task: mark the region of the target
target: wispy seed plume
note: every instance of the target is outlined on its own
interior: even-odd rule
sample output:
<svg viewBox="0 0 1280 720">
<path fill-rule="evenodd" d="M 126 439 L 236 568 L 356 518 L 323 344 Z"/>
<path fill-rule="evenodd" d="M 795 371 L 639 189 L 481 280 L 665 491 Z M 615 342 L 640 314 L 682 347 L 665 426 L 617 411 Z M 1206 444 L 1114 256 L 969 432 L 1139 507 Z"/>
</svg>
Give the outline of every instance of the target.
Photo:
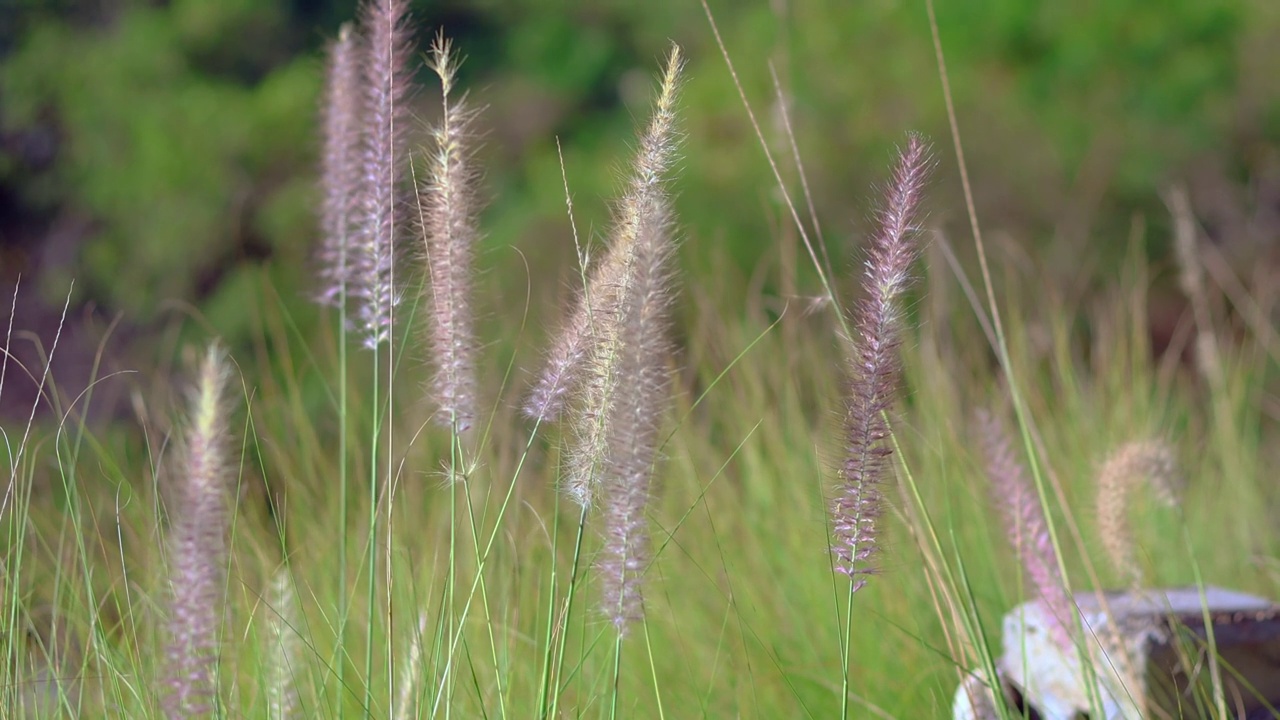
<svg viewBox="0 0 1280 720">
<path fill-rule="evenodd" d="M 892 450 L 889 440 L 890 432 L 886 416 L 896 398 L 901 363 L 898 353 L 903 325 L 903 295 L 911 281 L 909 269 L 918 252 L 916 217 L 931 163 L 925 142 L 913 133 L 901 151 L 884 207 L 879 214 L 879 229 L 873 237 L 865 267 L 867 294 L 856 308 L 852 337 L 846 345 L 850 348 L 848 389 L 844 431 L 845 457 L 839 471 L 839 483 L 832 504 L 833 546 L 837 570 L 851 578 L 854 590 L 860 589 L 874 570 L 870 562 L 877 550 L 878 520 L 882 512 L 881 486 Z"/>
<path fill-rule="evenodd" d="M 1114 452 L 1105 462 L 1098 474 L 1096 502 L 1096 512 L 1100 537 L 1110 562 L 1135 588 L 1141 584 L 1141 571 L 1135 558 L 1133 530 L 1128 518 L 1128 513 L 1134 503 L 1134 494 L 1142 482 L 1147 483 L 1158 501 L 1168 508 L 1176 504 L 1181 482 L 1174 453 L 1168 445 L 1158 440 L 1144 440 L 1127 443 Z"/>
<path fill-rule="evenodd" d="M 632 261 L 632 246 L 638 234 L 643 213 L 668 202 L 665 184 L 676 158 L 677 143 L 675 104 L 683 61 L 677 48 L 668 63 L 649 126 L 642 136 L 629 185 L 618 208 L 612 244 L 602 260 L 590 271 L 585 287 L 553 343 L 543 370 L 537 379 L 523 409 L 526 417 L 539 422 L 553 422 L 559 419 L 570 395 L 580 379 L 598 328 L 616 313 L 619 288 L 625 285 L 627 269 Z"/>
<path fill-rule="evenodd" d="M 349 23 L 342 26 L 338 39 L 329 46 L 322 115 L 322 152 L 321 185 L 323 196 L 321 211 L 322 244 L 320 254 L 321 291 L 317 301 L 333 307 L 342 307 L 354 280 L 351 252 L 356 230 L 358 190 L 361 180 L 361 122 L 366 96 L 361 85 L 361 45 L 359 37 Z"/>
<path fill-rule="evenodd" d="M 602 585 L 601 610 L 621 635 L 644 615 L 641 581 L 651 559 L 647 511 L 661 423 L 669 395 L 669 314 L 672 301 L 674 243 L 670 199 L 664 184 L 676 151 L 675 104 L 683 59 L 678 47 L 673 46 L 663 75 L 653 117 L 641 140 L 634 174 L 617 208 L 617 218 L 608 253 L 587 290 L 593 303 L 591 321 L 581 326 L 586 332 L 576 340 L 584 343 L 580 392 L 574 405 L 574 442 L 570 449 L 569 495 L 585 508 L 599 495 L 603 498 L 604 544 L 598 564 Z"/>
<path fill-rule="evenodd" d="M 580 305 L 574 312 L 589 313 L 584 320 L 572 319 L 568 328 L 585 330 L 586 335 L 556 342 L 583 342 L 582 368 L 569 368 L 567 380 L 581 383 L 575 423 L 576 438 L 570 452 L 567 488 L 569 496 L 584 507 L 591 505 L 594 492 L 611 451 L 611 444 L 623 431 L 613 424 L 625 413 L 615 408 L 630 391 L 643 385 L 645 376 L 631 374 L 629 366 L 647 349 L 634 337 L 637 330 L 649 331 L 650 351 L 665 353 L 666 346 L 654 321 L 665 318 L 665 303 L 670 293 L 663 281 L 671 275 L 666 266 L 672 251 L 670 232 L 670 199 L 664 183 L 676 154 L 675 106 L 683 60 L 678 47 L 673 47 L 661 82 L 653 116 L 641 139 L 632 177 L 617 207 L 615 225 L 609 248 L 586 290 L 592 306 Z M 641 326 L 626 327 L 628 322 L 642 322 Z"/>
<path fill-rule="evenodd" d="M 301 646 L 299 631 L 302 626 L 292 575 L 287 564 L 277 569 L 273 576 L 268 597 L 270 605 L 269 612 L 270 645 L 264 653 L 268 659 L 267 680 L 268 717 L 272 720 L 290 720 L 298 716 L 300 706 L 297 678 L 300 672 Z"/>
<path fill-rule="evenodd" d="M 618 332 L 612 348 L 602 343 L 599 350 L 616 353 L 617 379 L 611 398 L 605 443 L 607 451 L 603 476 L 605 495 L 605 544 L 599 565 L 604 593 L 603 609 L 620 632 L 644 615 L 640 582 L 650 560 L 649 534 L 646 515 L 661 419 L 669 396 L 668 342 L 666 337 L 671 299 L 673 245 L 668 218 L 656 208 L 653 215 L 639 225 L 636 262 L 630 292 L 619 307 Z M 596 362 L 607 360 L 597 356 Z"/>
<path fill-rule="evenodd" d="M 1026 574 L 1053 621 L 1052 632 L 1060 647 L 1069 649 L 1074 626 L 1075 603 L 1068 597 L 1054 552 L 1048 523 L 1035 488 L 1026 476 L 1024 467 L 1016 457 L 1003 423 L 991 413 L 979 410 L 975 419 L 982 446 L 993 499 L 1003 517 L 1006 533 Z"/>
<path fill-rule="evenodd" d="M 439 35 L 432 45 L 431 67 L 440 79 L 443 99 L 443 116 L 433 131 L 434 146 L 429 157 L 427 174 L 419 190 L 426 258 L 429 274 L 430 339 L 436 364 L 432 390 L 439 403 L 439 421 L 460 431 L 470 427 L 475 417 L 476 385 L 474 364 L 475 344 L 471 303 L 472 268 L 475 244 L 477 240 L 475 185 L 477 176 L 468 147 L 472 116 L 463 99 L 455 103 L 452 98 L 456 64 L 449 42 Z"/>
<path fill-rule="evenodd" d="M 173 595 L 168 653 L 170 695 L 166 699 L 166 711 L 169 718 L 188 718 L 212 713 L 215 693 L 214 683 L 218 652 L 217 635 L 225 584 L 225 568 L 227 561 L 227 503 L 229 467 L 226 460 L 227 426 L 226 391 L 230 375 L 222 348 L 211 344 L 202 363 L 198 384 L 191 400 L 189 425 L 184 442 L 184 462 L 175 492 L 169 538 L 170 579 Z"/>
<path fill-rule="evenodd" d="M 352 294 L 361 300 L 358 322 L 366 334 L 365 345 L 372 348 L 390 338 L 394 308 L 401 298 L 399 289 L 395 287 L 394 276 L 397 187 L 406 168 L 405 140 L 408 127 L 408 100 L 411 84 L 408 61 L 411 55 L 407 0 L 369 0 L 362 12 L 363 28 L 368 37 L 364 73 L 367 121 L 363 139 L 359 243 L 354 261 Z"/>
</svg>

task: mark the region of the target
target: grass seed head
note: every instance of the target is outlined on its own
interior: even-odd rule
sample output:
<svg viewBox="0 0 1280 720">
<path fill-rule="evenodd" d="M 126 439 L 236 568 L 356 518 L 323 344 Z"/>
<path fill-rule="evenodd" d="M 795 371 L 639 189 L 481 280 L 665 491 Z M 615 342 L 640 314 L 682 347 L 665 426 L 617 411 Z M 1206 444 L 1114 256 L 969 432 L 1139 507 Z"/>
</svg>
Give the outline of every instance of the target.
<svg viewBox="0 0 1280 720">
<path fill-rule="evenodd" d="M 878 487 L 884 479 L 892 449 L 889 443 L 890 430 L 885 416 L 895 401 L 900 372 L 898 352 L 903 326 L 903 295 L 910 282 L 909 267 L 919 252 L 916 219 L 923 190 L 931 165 L 927 148 L 921 137 L 912 134 L 901 152 L 865 265 L 866 295 L 856 308 L 853 329 L 855 336 L 844 345 L 849 349 L 849 381 L 845 413 L 845 458 L 839 470 L 839 484 L 832 504 L 833 548 L 837 570 L 851 578 L 856 591 L 874 571 L 871 561 L 877 550 L 878 519 L 882 512 L 883 496 Z"/>
</svg>

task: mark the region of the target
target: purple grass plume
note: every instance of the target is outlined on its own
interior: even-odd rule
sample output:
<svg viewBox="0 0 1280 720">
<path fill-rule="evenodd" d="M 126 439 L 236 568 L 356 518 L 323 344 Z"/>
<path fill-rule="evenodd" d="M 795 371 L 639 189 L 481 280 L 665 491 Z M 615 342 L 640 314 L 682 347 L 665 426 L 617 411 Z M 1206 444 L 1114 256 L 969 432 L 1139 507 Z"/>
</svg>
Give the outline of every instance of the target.
<svg viewBox="0 0 1280 720">
<path fill-rule="evenodd" d="M 352 282 L 349 292 L 360 301 L 357 324 L 365 332 L 365 345 L 372 349 L 390 338 L 394 309 L 401 299 L 401 292 L 395 285 L 394 268 L 397 250 L 396 241 L 398 187 L 407 168 L 406 133 L 409 126 L 409 110 L 407 102 L 411 87 L 411 74 L 408 68 L 411 55 L 407 0 L 369 0 L 362 10 L 363 31 L 367 36 L 367 55 L 363 66 L 366 98 L 359 199 L 360 226 L 356 248 L 352 255 Z"/>
<path fill-rule="evenodd" d="M 665 210 L 668 201 L 666 183 L 677 156 L 675 104 L 682 61 L 677 48 L 672 51 L 649 126 L 641 137 L 633 174 L 618 209 L 613 240 L 605 256 L 591 271 L 574 308 L 555 339 L 543 370 L 537 379 L 522 410 L 529 419 L 539 422 L 558 421 L 582 375 L 599 329 L 610 322 L 609 317 L 617 317 L 618 290 L 625 285 L 629 265 L 633 260 L 634 244 L 642 223 L 651 221 L 645 213 Z"/>
<path fill-rule="evenodd" d="M 223 350 L 216 344 L 210 346 L 201 366 L 198 384 L 191 398 L 189 425 L 184 439 L 183 462 L 173 499 L 169 537 L 169 572 L 173 595 L 167 656 L 170 693 L 164 705 L 169 718 L 186 718 L 213 714 L 215 699 L 215 676 L 218 652 L 218 628 L 223 606 L 227 552 L 229 474 L 226 447 L 228 437 L 226 395 L 230 374 Z"/>
<path fill-rule="evenodd" d="M 875 571 L 870 562 L 877 550 L 878 524 L 883 501 L 879 485 L 884 481 L 892 449 L 887 414 L 896 399 L 901 363 L 898 353 L 903 325 L 903 295 L 911 280 L 908 269 L 918 253 L 916 215 L 932 163 L 924 140 L 913 134 L 902 149 L 865 265 L 866 295 L 857 306 L 853 327 L 854 336 L 846 344 L 850 351 L 847 401 L 844 429 L 845 453 L 832 506 L 833 548 L 836 569 L 849 577 L 856 592 Z"/>
<path fill-rule="evenodd" d="M 1075 605 L 1067 593 L 1054 551 L 1048 523 L 1035 488 L 1026 475 L 1024 467 L 1017 459 L 1003 423 L 991 413 L 979 410 L 975 419 L 983 450 L 992 496 L 1003 518 L 1006 533 L 1027 576 L 1053 623 L 1051 631 L 1055 640 L 1062 649 L 1072 648 Z"/>
<path fill-rule="evenodd" d="M 342 25 L 338 40 L 330 45 L 322 110 L 322 130 L 323 140 L 321 178 L 322 199 L 321 216 L 322 244 L 320 254 L 321 291 L 318 302 L 345 311 L 347 293 L 355 283 L 351 254 L 357 227 L 357 192 L 361 179 L 361 127 L 365 96 L 361 84 L 361 40 L 350 23 Z M 349 318 L 343 317 L 343 323 L 349 323 Z"/>
<path fill-rule="evenodd" d="M 598 563 L 602 586 L 601 611 L 621 635 L 643 616 L 642 580 L 651 558 L 647 511 L 662 419 L 669 398 L 670 374 L 669 315 L 674 296 L 674 256 L 673 219 L 666 177 L 676 153 L 675 105 L 683 61 L 679 48 L 673 46 L 664 70 L 652 120 L 641 137 L 634 173 L 619 203 L 609 250 L 585 292 L 593 304 L 587 321 L 570 320 L 570 329 L 578 322 L 580 365 L 572 406 L 573 427 L 566 492 L 585 509 L 599 496 L 604 510 L 604 543 Z"/>
<path fill-rule="evenodd" d="M 418 190 L 429 279 L 427 302 L 430 340 L 436 364 L 431 388 L 439 406 L 438 421 L 460 432 L 471 427 L 476 414 L 475 341 L 471 302 L 474 248 L 478 238 L 476 215 L 478 210 L 474 187 L 478 174 L 472 162 L 468 145 L 473 114 L 466 106 L 465 99 L 453 103 L 452 94 L 457 64 L 448 41 L 438 35 L 432 46 L 430 66 L 441 80 L 443 111 L 440 122 L 433 130 L 433 147 L 429 156 L 426 176 Z"/>
</svg>

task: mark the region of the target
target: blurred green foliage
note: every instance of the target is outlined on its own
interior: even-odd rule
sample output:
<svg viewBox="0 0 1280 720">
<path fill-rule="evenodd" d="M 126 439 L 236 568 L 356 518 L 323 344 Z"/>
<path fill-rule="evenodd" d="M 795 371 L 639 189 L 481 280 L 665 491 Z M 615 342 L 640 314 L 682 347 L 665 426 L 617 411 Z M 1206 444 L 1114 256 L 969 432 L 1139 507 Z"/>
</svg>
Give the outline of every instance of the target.
<svg viewBox="0 0 1280 720">
<path fill-rule="evenodd" d="M 282 20 L 273 4 L 245 0 L 215 3 L 186 0 L 162 8 L 138 5 L 125 9 L 106 26 L 76 27 L 55 20 L 32 23 L 21 44 L 4 63 L 5 123 L 12 128 L 51 123 L 59 139 L 58 155 L 50 170 L 25 176 L 21 189 L 28 203 L 90 215 L 95 230 L 76 264 L 56 271 L 74 274 L 84 294 L 142 323 L 155 318 L 163 300 L 207 300 L 215 296 L 225 275 L 237 272 L 237 259 L 305 246 L 311 232 L 308 168 L 318 79 L 313 59 L 281 57 L 270 43 Z"/>
<path fill-rule="evenodd" d="M 52 166 L 34 170 L 7 156 L 0 159 L 0 182 L 14 187 L 31 207 L 88 214 L 94 231 L 71 268 L 84 295 L 143 322 L 154 319 L 163 300 L 182 299 L 224 309 L 214 324 L 231 339 L 246 330 L 235 309 L 245 286 L 236 273 L 266 257 L 283 296 L 305 295 L 313 221 L 314 120 L 321 72 L 318 49 L 355 10 L 349 3 L 268 0 L 176 0 L 166 4 L 128 2 L 97 20 L 34 12 L 25 18 L 0 69 L 4 132 L 52 125 L 60 143 Z M 1074 198 L 1098 196 L 1083 225 L 1104 240 L 1126 227 L 1134 210 L 1158 210 L 1157 191 L 1208 154 L 1246 181 L 1280 138 L 1280 84 L 1264 68 L 1280 66 L 1280 15 L 1268 0 L 1118 0 L 1069 5 L 1003 0 L 943 2 L 937 14 L 984 221 L 1027 239 L 1047 237 L 1082 206 Z M 767 167 L 697 3 L 568 2 L 564 0 L 477 0 L 417 4 L 423 44 L 437 25 L 445 27 L 468 58 L 462 80 L 486 106 L 487 230 L 495 248 L 514 244 L 553 260 L 571 257 L 556 139 L 560 138 L 581 227 L 600 229 L 609 222 L 601 198 L 609 197 L 627 157 L 632 118 L 642 116 L 654 63 L 671 39 L 683 44 L 692 59 L 686 96 L 687 157 L 679 186 L 682 224 L 693 239 L 685 251 L 691 264 L 731 257 L 746 271 L 775 255 L 782 211 Z M 924 2 L 781 0 L 770 3 L 712 3 L 751 100 L 775 149 L 788 156 L 767 68 L 777 67 L 821 220 L 833 239 L 843 242 L 866 217 L 866 187 L 882 173 L 888 144 L 915 128 L 950 146 Z M 951 161 L 944 159 L 940 219 L 963 228 Z M 424 92 L 419 115 L 431 116 Z"/>
</svg>

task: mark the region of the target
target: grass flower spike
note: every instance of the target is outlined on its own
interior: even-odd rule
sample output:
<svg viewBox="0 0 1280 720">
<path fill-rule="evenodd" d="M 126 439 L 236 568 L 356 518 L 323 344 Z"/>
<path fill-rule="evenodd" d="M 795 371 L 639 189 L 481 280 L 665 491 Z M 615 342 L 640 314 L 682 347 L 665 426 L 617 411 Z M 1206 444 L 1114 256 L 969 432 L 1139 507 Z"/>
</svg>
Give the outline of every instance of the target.
<svg viewBox="0 0 1280 720">
<path fill-rule="evenodd" d="M 1128 516 L 1139 483 L 1147 481 L 1160 503 L 1168 507 L 1176 505 L 1178 478 L 1177 464 L 1171 449 L 1164 442 L 1149 440 L 1126 443 L 1106 460 L 1098 474 L 1096 502 L 1096 512 L 1101 541 L 1113 568 L 1122 573 L 1134 588 L 1141 584 L 1141 571 L 1135 558 L 1133 532 Z"/>
<path fill-rule="evenodd" d="M 338 40 L 330 46 L 322 115 L 323 144 L 321 182 L 323 198 L 321 208 L 322 249 L 320 254 L 322 286 L 319 301 L 323 304 L 341 308 L 353 283 L 351 250 L 355 229 L 357 189 L 360 185 L 361 159 L 361 133 L 359 127 L 365 98 L 360 86 L 360 43 L 350 23 L 342 26 Z"/>
<path fill-rule="evenodd" d="M 1023 466 L 1016 458 L 1003 424 L 991 413 L 978 411 L 976 421 L 982 445 L 993 498 L 1003 517 L 1007 536 L 1034 589 L 1054 622 L 1052 633 L 1061 648 L 1070 648 L 1074 626 L 1074 602 L 1068 597 L 1052 545 L 1048 524 L 1035 489 L 1027 477 Z"/>
<path fill-rule="evenodd" d="M 226 389 L 230 375 L 222 349 L 215 344 L 208 349 L 191 403 L 190 425 L 184 440 L 184 461 L 174 498 L 169 542 L 170 579 L 173 593 L 167 658 L 171 692 L 165 707 L 170 718 L 189 717 L 213 712 L 218 626 L 222 611 L 227 557 L 227 503 L 229 467 L 226 460 L 227 424 Z"/>
<path fill-rule="evenodd" d="M 302 640 L 299 633 L 302 626 L 293 579 L 289 567 L 285 565 L 275 571 L 272 577 L 268 598 L 270 605 L 268 611 L 269 641 L 264 653 L 267 659 L 267 678 L 266 689 L 269 720 L 289 720 L 299 716 L 299 690 L 297 680 L 301 672 Z"/>
<path fill-rule="evenodd" d="M 477 238 L 474 186 L 476 175 L 467 147 L 471 116 L 463 101 L 451 102 L 456 64 L 449 43 L 441 36 L 433 42 L 431 66 L 442 82 L 443 112 L 439 125 L 434 130 L 434 146 L 429 157 L 427 174 L 419 193 L 429 279 L 428 300 L 431 342 L 436 364 L 432 388 L 440 408 L 439 421 L 460 431 L 470 428 L 476 413 L 475 344 L 471 306 L 471 283 L 474 248 Z"/>
<path fill-rule="evenodd" d="M 669 392 L 668 318 L 672 295 L 674 245 L 670 199 L 664 183 L 675 155 L 675 101 L 683 61 L 678 47 L 673 47 L 663 75 L 654 114 L 641 140 L 634 174 L 618 206 L 616 224 L 607 254 L 585 291 L 593 304 L 588 322 L 572 318 L 569 327 L 579 332 L 570 342 L 583 343 L 580 394 L 574 407 L 574 440 L 570 452 L 568 494 L 586 509 L 599 494 L 603 497 L 605 538 L 599 566 L 603 589 L 602 610 L 621 634 L 644 614 L 639 584 L 650 557 L 646 512 L 661 420 Z"/>
<path fill-rule="evenodd" d="M 394 308 L 400 302 L 400 293 L 394 284 L 395 237 L 397 213 L 397 188 L 406 167 L 405 138 L 408 122 L 407 99 L 411 84 L 408 62 L 411 55 L 410 34 L 407 28 L 407 0 L 371 0 L 363 10 L 363 26 L 368 36 L 364 78 L 366 89 L 366 133 L 363 138 L 362 167 L 359 210 L 361 218 L 357 253 L 353 253 L 353 282 L 350 292 L 361 300 L 357 325 L 365 332 L 365 345 L 372 348 L 389 339 Z"/>
<path fill-rule="evenodd" d="M 569 329 L 586 329 L 585 338 L 561 339 L 558 344 L 584 342 L 580 400 L 574 420 L 576 438 L 570 453 L 567 493 L 583 507 L 591 505 L 597 486 L 619 459 L 618 444 L 628 444 L 657 429 L 659 403 L 640 427 L 620 427 L 618 423 L 628 417 L 626 403 L 658 398 L 665 393 L 665 378 L 660 388 L 649 380 L 662 373 L 666 347 L 663 337 L 670 273 L 667 267 L 673 249 L 670 234 L 670 199 L 664 182 L 676 155 L 675 107 L 682 57 L 676 47 L 668 59 L 653 117 L 641 139 L 632 179 L 618 206 L 616 225 L 610 246 L 585 291 L 591 302 L 579 305 L 576 313 L 590 313 L 587 320 L 571 319 Z"/>
<path fill-rule="evenodd" d="M 882 483 L 891 449 L 886 414 L 894 402 L 900 373 L 900 360 L 897 353 L 901 341 L 903 295 L 910 282 L 909 266 L 918 254 L 916 215 L 931 164 L 927 148 L 921 138 L 912 134 L 901 154 L 866 262 L 867 295 L 857 307 L 852 337 L 847 345 L 851 348 L 849 389 L 845 419 L 845 459 L 839 470 L 839 484 L 832 504 L 833 548 L 837 569 L 852 579 L 854 591 L 865 585 L 865 576 L 875 572 L 869 562 L 877 549 L 877 521 L 882 511 L 882 496 L 878 486 Z"/>
<path fill-rule="evenodd" d="M 627 283 L 626 275 L 634 259 L 634 244 L 647 215 L 667 206 L 669 201 L 665 184 L 676 158 L 675 103 L 683 61 L 675 48 L 668 63 L 650 124 L 642 136 L 629 186 L 620 204 L 612 243 L 602 260 L 592 269 L 578 301 L 552 346 L 548 360 L 524 406 L 525 415 L 535 421 L 554 421 L 559 419 L 570 395 L 581 379 L 593 340 L 608 333 L 602 328 L 617 316 L 620 293 Z"/>
</svg>

